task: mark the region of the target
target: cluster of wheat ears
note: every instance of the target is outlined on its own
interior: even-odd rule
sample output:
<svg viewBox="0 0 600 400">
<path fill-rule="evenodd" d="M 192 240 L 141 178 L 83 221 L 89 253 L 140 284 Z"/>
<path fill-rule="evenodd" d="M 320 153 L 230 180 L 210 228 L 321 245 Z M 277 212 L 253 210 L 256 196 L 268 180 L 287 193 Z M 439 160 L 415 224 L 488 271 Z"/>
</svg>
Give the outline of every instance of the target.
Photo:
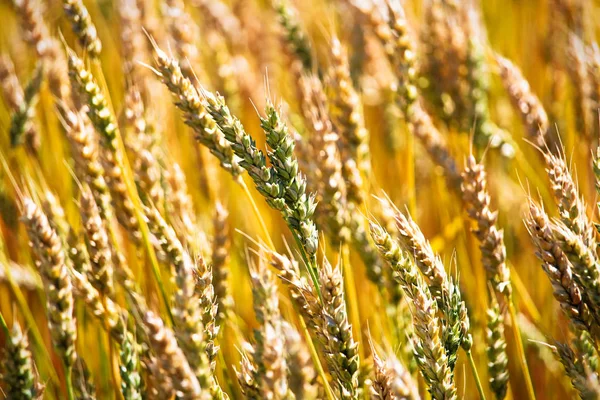
<svg viewBox="0 0 600 400">
<path fill-rule="evenodd" d="M 597 6 L 586 0 L 505 1 L 497 0 L 309 0 L 13 0 L 0 3 L 0 132 L 0 338 L 0 393 L 8 399 L 426 399 L 561 399 L 565 398 L 600 399 L 600 226 L 594 223 L 596 187 L 600 188 L 600 123 L 600 50 L 595 41 Z"/>
</svg>

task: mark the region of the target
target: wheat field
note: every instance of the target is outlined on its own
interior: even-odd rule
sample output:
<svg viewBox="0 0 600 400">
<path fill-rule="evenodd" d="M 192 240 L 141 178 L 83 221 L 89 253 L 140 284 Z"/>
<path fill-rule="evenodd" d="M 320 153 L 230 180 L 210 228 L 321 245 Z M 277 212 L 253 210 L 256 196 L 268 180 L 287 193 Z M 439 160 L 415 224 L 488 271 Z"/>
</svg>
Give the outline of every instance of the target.
<svg viewBox="0 0 600 400">
<path fill-rule="evenodd" d="M 2 0 L 0 4 L 0 339 L 0 399 L 381 399 L 600 399 L 600 202 L 600 48 L 597 43 L 600 3 L 590 0 Z"/>
</svg>

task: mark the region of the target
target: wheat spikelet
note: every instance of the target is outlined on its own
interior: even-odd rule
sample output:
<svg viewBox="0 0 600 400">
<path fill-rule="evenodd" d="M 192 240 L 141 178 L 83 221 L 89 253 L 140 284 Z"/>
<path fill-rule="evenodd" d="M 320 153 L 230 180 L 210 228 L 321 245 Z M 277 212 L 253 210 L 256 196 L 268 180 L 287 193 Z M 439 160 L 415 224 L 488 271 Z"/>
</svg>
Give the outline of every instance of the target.
<svg viewBox="0 0 600 400">
<path fill-rule="evenodd" d="M 586 214 L 586 206 L 577 190 L 577 186 L 563 156 L 546 152 L 543 154 L 546 165 L 546 171 L 550 180 L 551 187 L 558 207 L 561 220 L 567 227 L 582 239 L 587 246 L 594 247 L 595 240 L 593 228 Z"/>
<path fill-rule="evenodd" d="M 504 317 L 492 293 L 493 303 L 487 310 L 487 323 L 486 336 L 488 349 L 487 350 L 489 378 L 489 384 L 496 399 L 501 400 L 505 398 L 507 392 L 509 375 L 508 370 L 508 356 L 506 350 L 506 344 L 504 332 Z"/>
<path fill-rule="evenodd" d="M 573 84 L 574 92 L 574 103 L 575 111 L 578 116 L 576 123 L 577 130 L 583 137 L 588 138 L 592 135 L 593 113 L 593 109 L 590 105 L 590 97 L 592 88 L 590 86 L 589 75 L 585 45 L 582 39 L 574 33 L 569 34 L 567 49 L 567 61 L 565 64 L 569 76 Z"/>
<path fill-rule="evenodd" d="M 32 248 L 37 257 L 36 263 L 42 276 L 47 298 L 47 308 L 48 322 L 54 345 L 65 366 L 72 367 L 77 357 L 75 342 L 77 337 L 76 326 L 76 321 L 73 315 L 73 308 L 74 304 L 71 280 L 65 260 L 61 241 L 56 233 L 50 226 L 47 218 L 33 201 L 26 197 L 23 201 L 23 219 L 25 223 Z"/>
<path fill-rule="evenodd" d="M 552 348 L 556 356 L 563 365 L 566 373 L 571 380 L 573 386 L 577 391 L 582 400 L 588 400 L 597 399 L 600 394 L 600 387 L 598 381 L 598 377 L 596 373 L 589 370 L 589 366 L 584 363 L 580 357 L 576 355 L 570 347 L 566 344 L 556 343 Z"/>
<path fill-rule="evenodd" d="M 297 263 L 293 260 L 276 252 L 269 252 L 269 263 L 279 272 L 279 276 L 283 283 L 289 288 L 292 298 L 296 304 L 300 313 L 310 327 L 312 332 L 318 334 L 325 323 L 322 312 L 322 305 L 312 285 L 303 277 L 301 277 Z"/>
<path fill-rule="evenodd" d="M 71 98 L 71 92 L 66 65 L 66 60 L 61 50 L 59 42 L 50 36 L 48 28 L 41 14 L 43 7 L 37 0 L 15 0 L 14 4 L 21 19 L 26 41 L 34 47 L 37 55 L 46 67 L 48 76 L 50 91 L 60 100 L 66 102 L 70 102 Z"/>
<path fill-rule="evenodd" d="M 163 188 L 161 185 L 161 169 L 155 156 L 149 150 L 142 150 L 136 162 L 134 167 L 137 172 L 136 177 L 137 175 L 141 194 L 142 192 L 142 198 L 148 198 L 151 204 L 161 205 L 164 204 L 164 193 Z"/>
<path fill-rule="evenodd" d="M 87 69 L 82 59 L 77 56 L 74 51 L 68 49 L 67 53 L 70 77 L 73 84 L 85 98 L 88 105 L 87 113 L 89 117 L 100 136 L 102 145 L 111 151 L 115 152 L 118 146 L 117 141 L 118 131 L 118 127 L 111 111 L 109 108 L 107 99 L 96 82 L 94 77 L 91 72 Z"/>
<path fill-rule="evenodd" d="M 587 330 L 596 338 L 600 332 L 598 324 L 585 301 L 585 295 L 578 283 L 574 280 L 572 268 L 566 256 L 554 239 L 549 219 L 543 210 L 534 203 L 530 201 L 529 212 L 529 217 L 526 221 L 529 231 L 538 249 L 537 257 L 543 262 L 542 266 L 553 287 L 555 298 L 559 303 L 562 309 L 577 328 Z"/>
<path fill-rule="evenodd" d="M 71 23 L 73 31 L 79 41 L 80 45 L 84 48 L 89 56 L 93 59 L 98 58 L 102 49 L 102 43 L 98 37 L 96 29 L 87 10 L 87 9 L 81 0 L 63 0 L 63 5 L 65 13 Z"/>
<path fill-rule="evenodd" d="M 504 86 L 514 107 L 519 114 L 524 124 L 528 134 L 534 141 L 537 145 L 543 145 L 549 126 L 548 117 L 543 106 L 537 97 L 533 94 L 527 81 L 523 76 L 520 70 L 508 60 L 496 54 L 496 62 L 499 68 L 501 78 Z"/>
<path fill-rule="evenodd" d="M 69 274 L 73 282 L 74 291 L 78 298 L 82 300 L 86 305 L 91 314 L 100 321 L 117 343 L 122 343 L 125 338 L 126 332 L 125 322 L 127 315 L 125 311 L 117 304 L 107 297 L 102 297 L 101 293 L 90 283 L 85 275 L 72 269 Z"/>
<path fill-rule="evenodd" d="M 428 113 L 422 107 L 418 106 L 413 110 L 413 114 L 409 121 L 409 127 L 415 136 L 420 140 L 434 162 L 443 168 L 444 173 L 451 189 L 458 190 L 461 184 L 460 175 L 457 168 L 456 163 L 449 150 L 440 133 L 433 123 Z"/>
<path fill-rule="evenodd" d="M 371 400 L 414 400 L 419 399 L 417 388 L 410 374 L 398 359 L 393 355 L 387 355 L 385 360 L 381 359 L 375 350 L 372 348 L 374 372 L 374 377 L 371 388 Z"/>
<path fill-rule="evenodd" d="M 3 392 L 7 399 L 24 400 L 30 400 L 41 399 L 44 393 L 44 387 L 38 380 L 37 374 L 34 370 L 35 367 L 32 355 L 29 349 L 29 341 L 26 334 L 22 330 L 18 322 L 14 322 L 11 331 L 4 324 L 4 318 L 1 321 L 3 325 L 6 337 L 6 343 L 4 348 L 2 365 L 4 372 L 0 375 L 6 386 Z"/>
<path fill-rule="evenodd" d="M 496 228 L 497 213 L 490 210 L 490 196 L 487 190 L 487 183 L 485 171 L 482 165 L 477 163 L 471 154 L 467 159 L 462 184 L 463 200 L 470 218 L 477 223 L 477 229 L 473 231 L 479 240 L 482 254 L 482 262 L 489 280 L 497 292 L 503 294 L 506 298 L 510 297 L 512 290 L 510 282 L 510 272 L 506 264 L 506 250 L 503 237 L 503 231 Z"/>
<path fill-rule="evenodd" d="M 226 40 L 229 47 L 235 50 L 243 49 L 247 44 L 244 29 L 239 19 L 226 4 L 219 0 L 193 0 L 194 6 L 200 10 L 203 16 L 204 21 L 207 30 L 219 33 Z"/>
<path fill-rule="evenodd" d="M 23 28 L 25 35 L 25 40 L 35 48 L 37 55 L 43 58 L 48 54 L 49 49 L 52 45 L 48 28 L 42 16 L 43 6 L 34 0 L 14 0 L 13 4 L 23 23 Z"/>
<path fill-rule="evenodd" d="M 347 56 L 344 52 L 338 39 L 334 37 L 332 41 L 332 64 L 327 81 L 331 86 L 333 101 L 329 104 L 330 114 L 330 122 L 324 122 L 324 127 L 331 123 L 340 137 L 338 145 L 342 177 L 345 183 L 347 201 L 351 220 L 359 220 L 356 208 L 362 204 L 364 200 L 363 175 L 367 175 L 370 169 L 368 157 L 368 133 L 364 126 L 360 109 L 360 101 L 352 85 L 350 78 Z M 355 229 L 350 229 L 351 234 L 359 249 L 366 249 L 364 240 L 365 234 L 364 229 L 355 235 Z M 325 102 L 320 99 L 319 92 L 314 92 L 312 102 L 314 108 L 325 107 Z M 319 90 L 318 85 L 313 85 L 313 91 Z M 365 251 L 359 253 L 365 257 Z"/>
<path fill-rule="evenodd" d="M 135 179 L 142 202 L 147 203 L 152 203 L 155 207 L 162 208 L 164 201 L 164 192 L 161 182 L 163 169 L 159 162 L 159 156 L 156 147 L 156 139 L 154 136 L 153 127 L 148 122 L 146 118 L 146 109 L 140 92 L 136 84 L 130 83 L 126 90 L 124 111 L 126 130 L 126 147 L 129 153 Z"/>
<path fill-rule="evenodd" d="M 15 71 L 14 65 L 11 59 L 8 55 L 3 54 L 0 57 L 0 83 L 5 103 L 9 109 L 16 110 L 24 102 L 24 94 Z"/>
<path fill-rule="evenodd" d="M 435 255 L 429 243 L 422 233 L 419 227 L 410 216 L 407 216 L 402 213 L 396 213 L 395 217 L 396 225 L 401 243 L 406 251 L 413 255 L 416 264 L 427 279 L 433 296 L 442 304 L 449 291 L 447 283 L 448 279 L 445 269 L 440 258 Z"/>
<path fill-rule="evenodd" d="M 145 45 L 145 39 L 141 30 L 135 27 L 143 26 L 142 17 L 142 11 L 138 6 L 136 0 L 119 0 L 119 13 L 121 25 L 121 33 L 120 35 L 122 47 L 121 53 L 123 58 L 123 74 L 131 81 L 134 86 L 145 87 L 145 82 L 147 75 L 146 70 L 139 65 L 139 61 L 148 59 L 147 49 Z"/>
<path fill-rule="evenodd" d="M 71 228 L 66 242 L 68 246 L 68 258 L 70 259 L 72 268 L 76 271 L 87 276 L 91 275 L 91 266 L 85 240 L 84 234 L 82 233 L 77 234 Z"/>
<path fill-rule="evenodd" d="M 379 200 L 377 204 L 379 208 L 374 211 L 377 222 L 378 220 L 381 227 L 393 237 L 397 237 L 399 232 L 396 223 L 396 212 L 395 208 L 389 200 L 384 198 Z M 386 267 L 383 271 L 383 277 L 386 289 L 388 293 L 389 300 L 391 304 L 397 307 L 399 306 L 404 296 L 400 287 L 395 282 L 393 275 L 393 271 Z"/>
<path fill-rule="evenodd" d="M 97 146 L 94 135 L 93 129 L 85 115 L 81 112 L 72 111 L 65 106 L 59 104 L 58 108 L 66 133 L 67 139 L 70 145 L 72 156 L 75 162 L 75 172 L 79 180 L 88 184 L 98 207 L 101 217 L 106 221 L 110 221 L 112 217 L 112 209 L 110 192 L 104 177 L 104 169 L 99 158 Z"/>
<path fill-rule="evenodd" d="M 287 365 L 285 355 L 285 340 L 282 329 L 282 319 L 279 309 L 279 303 L 277 289 L 273 276 L 263 263 L 260 261 L 255 264 L 250 263 L 254 310 L 259 327 L 254 330 L 254 338 L 255 342 L 252 353 L 252 360 L 256 367 L 254 378 L 262 398 L 277 399 L 291 398 L 289 391 L 287 375 Z"/>
<path fill-rule="evenodd" d="M 442 136 L 431 120 L 431 116 L 424 110 L 420 102 L 420 97 L 417 82 L 417 76 L 416 55 L 407 20 L 404 11 L 398 1 L 393 4 L 389 3 L 387 8 L 390 14 L 388 23 L 385 21 L 374 7 L 359 8 L 362 14 L 366 17 L 384 48 L 398 80 L 396 92 L 397 100 L 411 132 L 419 139 L 434 162 L 442 168 L 451 188 L 457 190 L 460 186 L 460 175 L 455 161 L 452 157 Z"/>
<path fill-rule="evenodd" d="M 219 346 L 215 342 L 220 328 L 216 321 L 217 317 L 218 309 L 215 298 L 214 286 L 212 282 L 213 276 L 211 266 L 207 264 L 203 257 L 197 256 L 195 262 L 195 267 L 194 272 L 196 280 L 196 292 L 200 300 L 200 307 L 203 312 L 203 316 L 202 320 L 204 325 L 205 332 L 206 350 L 210 360 L 212 371 L 215 367 L 215 359 L 219 350 Z"/>
<path fill-rule="evenodd" d="M 149 375 L 157 378 L 149 380 L 148 385 L 145 391 L 145 394 L 149 400 L 162 400 L 174 397 L 174 393 L 172 381 L 165 370 L 161 367 L 160 362 L 155 356 L 149 356 L 142 360 L 142 364 Z"/>
<path fill-rule="evenodd" d="M 136 400 L 142 400 L 142 380 L 139 371 L 140 364 L 138 352 L 138 345 L 131 333 L 127 333 L 121 345 L 119 356 L 120 365 L 119 369 L 121 380 L 121 393 L 125 399 Z"/>
<path fill-rule="evenodd" d="M 4 99 L 9 109 L 14 113 L 12 119 L 10 136 L 14 146 L 19 144 L 24 136 L 28 151 L 34 154 L 39 147 L 39 133 L 31 120 L 34 112 L 34 107 L 33 98 L 27 100 L 14 69 L 14 66 L 11 59 L 5 55 L 0 55 L 0 85 Z M 41 69 L 36 74 L 31 82 L 38 85 L 41 83 Z M 34 84 L 31 89 L 35 89 Z"/>
<path fill-rule="evenodd" d="M 192 18 L 185 10 L 184 2 L 180 0 L 167 0 L 165 6 L 165 12 L 167 15 L 169 24 L 168 25 L 169 33 L 173 40 L 175 53 L 176 54 L 184 76 L 191 80 L 194 79 L 195 75 L 192 66 L 197 64 L 199 55 L 195 43 L 195 39 L 198 35 L 198 28 Z"/>
<path fill-rule="evenodd" d="M 286 362 L 289 370 L 288 375 L 289 386 L 296 399 L 317 397 L 319 388 L 317 381 L 317 374 L 313 365 L 309 351 L 295 327 L 285 321 L 282 321 L 282 328 L 285 341 L 285 352 Z"/>
<path fill-rule="evenodd" d="M 466 6 L 463 11 L 466 28 L 467 44 L 465 65 L 468 71 L 465 78 L 468 87 L 466 95 L 466 100 L 468 117 L 467 121 L 468 125 L 463 125 L 463 130 L 469 130 L 473 127 L 473 139 L 475 144 L 482 149 L 486 146 L 499 147 L 502 155 L 508 158 L 514 157 L 515 147 L 508 133 L 494 123 L 490 111 L 489 97 L 490 87 L 490 69 L 485 52 L 488 45 L 485 36 L 485 30 L 480 13 L 472 6 Z"/>
<path fill-rule="evenodd" d="M 262 151 L 257 148 L 254 140 L 245 130 L 238 118 L 232 115 L 222 96 L 218 95 L 216 96 L 206 90 L 203 94 L 205 98 L 207 110 L 210 114 L 225 138 L 229 143 L 234 154 L 240 159 L 239 165 L 246 170 L 254 181 L 258 191 L 265 197 L 269 205 L 275 209 L 283 212 L 285 209 L 285 203 L 282 198 L 283 194 L 275 181 L 274 171 L 266 166 L 266 159 Z"/>
<path fill-rule="evenodd" d="M 205 337 L 205 328 L 203 322 L 204 309 L 198 296 L 194 274 L 196 267 L 191 257 L 184 249 L 181 243 L 177 238 L 172 227 L 168 225 L 156 209 L 146 209 L 145 213 L 150 231 L 156 238 L 167 258 L 173 270 L 175 277 L 176 290 L 174 296 L 173 316 L 176 324 L 174 333 L 180 347 L 186 356 L 191 367 L 201 387 L 213 390 L 215 395 L 221 390 L 213 379 L 207 347 L 208 342 Z"/>
<path fill-rule="evenodd" d="M 581 358 L 589 367 L 590 371 L 597 371 L 599 363 L 598 353 L 595 347 L 595 342 L 594 340 L 587 331 L 575 331 L 575 336 L 572 341 L 572 343 L 578 354 Z"/>
<path fill-rule="evenodd" d="M 183 75 L 178 63 L 157 47 L 155 47 L 156 62 L 161 79 L 176 99 L 176 105 L 183 113 L 186 124 L 192 128 L 196 134 L 196 139 L 210 150 L 212 154 L 218 158 L 223 168 L 232 174 L 235 179 L 240 179 L 239 176 L 243 171 L 234 157 L 233 151 L 221 132 L 203 104 L 196 90 L 191 83 L 190 80 Z"/>
<path fill-rule="evenodd" d="M 278 20 L 281 27 L 281 33 L 282 41 L 287 52 L 291 57 L 300 61 L 305 72 L 313 72 L 314 62 L 309 41 L 306 34 L 300 25 L 298 16 L 295 9 L 294 10 L 287 0 L 273 0 L 273 6 L 278 16 Z"/>
<path fill-rule="evenodd" d="M 424 14 L 425 18 L 420 38 L 424 53 L 422 71 L 428 80 L 428 94 L 431 98 L 437 112 L 446 123 L 462 129 L 468 116 L 468 99 L 467 95 L 468 85 L 467 78 L 468 70 L 466 66 L 468 56 L 469 44 L 467 28 L 464 20 L 465 6 L 437 0 L 426 2 Z"/>
<path fill-rule="evenodd" d="M 600 269 L 595 251 L 585 245 L 581 237 L 573 233 L 570 229 L 557 220 L 551 227 L 555 239 L 558 244 L 571 263 L 574 277 L 576 282 L 582 287 L 590 303 L 590 309 L 594 314 L 598 321 L 598 306 L 600 303 Z"/>
<path fill-rule="evenodd" d="M 326 342 L 325 357 L 338 387 L 340 397 L 344 399 L 356 398 L 358 391 L 358 372 L 359 366 L 358 343 L 354 341 L 350 323 L 349 323 L 344 295 L 343 277 L 339 266 L 334 267 L 325 260 L 319 272 L 319 276 L 323 301 L 323 314 L 326 324 L 323 328 Z"/>
<path fill-rule="evenodd" d="M 111 296 L 114 294 L 112 253 L 106 228 L 90 188 L 87 185 L 82 188 L 80 206 L 80 212 L 84 229 L 86 233 L 86 240 L 90 262 L 92 267 L 91 274 L 91 278 L 94 285 L 102 295 Z"/>
<path fill-rule="evenodd" d="M 254 378 L 257 372 L 257 367 L 252 361 L 249 357 L 247 353 L 242 353 L 242 357 L 240 371 L 237 372 L 238 383 L 239 383 L 242 392 L 246 398 L 251 399 L 262 399 L 261 394 L 258 381 L 257 383 Z"/>
<path fill-rule="evenodd" d="M 397 243 L 378 225 L 371 223 L 371 234 L 375 243 L 382 255 L 388 262 L 394 271 L 394 276 L 396 280 L 402 287 L 407 296 L 413 301 L 414 308 L 413 323 L 415 331 L 413 337 L 414 354 L 421 372 L 427 383 L 429 391 L 434 399 L 456 399 L 456 390 L 448 358 L 442 342 L 442 325 L 437 316 L 438 307 L 432 295 L 423 278 L 416 267 L 401 251 Z"/>
<path fill-rule="evenodd" d="M 81 94 L 85 96 L 88 106 L 88 115 L 101 138 L 101 143 L 104 149 L 101 154 L 107 180 L 115 207 L 117 219 L 126 229 L 136 243 L 140 242 L 141 234 L 132 199 L 128 195 L 123 168 L 123 155 L 118 144 L 119 131 L 114 117 L 110 109 L 106 98 L 97 84 L 91 72 L 87 70 L 83 62 L 73 51 L 68 50 L 69 72 L 71 79 Z"/>
<path fill-rule="evenodd" d="M 297 233 L 307 253 L 313 255 L 316 251 L 318 244 L 318 233 L 312 218 L 316 207 L 314 195 L 307 193 L 307 183 L 305 178 L 299 171 L 298 161 L 294 154 L 295 143 L 290 134 L 286 125 L 273 105 L 267 101 L 266 112 L 266 118 L 261 118 L 261 126 L 266 135 L 267 144 L 270 148 L 268 155 L 280 184 L 284 189 L 284 200 L 290 211 L 287 221 L 291 229 Z"/>
<path fill-rule="evenodd" d="M 329 75 L 333 97 L 331 117 L 344 143 L 342 149 L 343 165 L 352 160 L 358 165 L 360 171 L 366 176 L 370 171 L 369 148 L 369 136 L 364 124 L 361 108 L 360 98 L 354 88 L 351 79 L 347 53 L 338 39 L 334 37 L 331 43 L 332 64 Z"/>
<path fill-rule="evenodd" d="M 31 154 L 36 155 L 39 147 L 39 135 L 37 134 L 32 121 L 35 113 L 35 106 L 37 101 L 38 95 L 43 79 L 43 64 L 39 63 L 23 90 L 19 89 L 17 81 L 17 89 L 22 91 L 16 95 L 20 95 L 20 103 L 12 112 L 9 134 L 11 146 L 15 147 L 25 142 L 27 151 Z M 0 71 L 0 75 L 2 75 L 11 71 Z M 3 81 L 6 77 L 0 76 Z"/>
<path fill-rule="evenodd" d="M 23 92 L 23 101 L 14 112 L 11 119 L 11 124 L 9 134 L 12 147 L 20 145 L 25 141 L 28 151 L 32 154 L 36 154 L 39 147 L 39 138 L 32 129 L 33 119 L 35 111 L 35 105 L 37 101 L 38 95 L 43 79 L 43 65 L 39 64 L 34 71 L 32 76 L 24 88 Z"/>
<path fill-rule="evenodd" d="M 461 345 L 467 352 L 471 348 L 472 338 L 469 332 L 470 328 L 470 322 L 460 289 L 453 279 L 447 277 L 442 261 L 433 251 L 430 244 L 425 238 L 417 224 L 410 218 L 401 213 L 396 213 L 396 224 L 401 242 L 406 252 L 412 254 L 415 263 L 426 279 L 430 290 L 437 303 L 439 308 L 445 316 L 447 324 L 443 330 L 444 343 L 448 356 L 449 366 L 453 369 L 457 357 L 456 352 Z"/>
<path fill-rule="evenodd" d="M 230 286 L 228 279 L 230 271 L 229 258 L 229 254 L 231 243 L 229 236 L 229 232 L 230 228 L 228 219 L 229 215 L 225 207 L 218 201 L 215 208 L 213 220 L 214 233 L 212 247 L 212 261 L 213 283 L 218 308 L 217 323 L 220 325 L 231 311 L 233 300 L 230 293 Z"/>
<path fill-rule="evenodd" d="M 151 345 L 155 352 L 160 366 L 167 374 L 171 379 L 173 387 L 177 392 L 177 396 L 183 399 L 211 399 L 210 395 L 208 391 L 202 390 L 183 352 L 178 346 L 173 332 L 168 328 L 164 326 L 164 322 L 157 315 L 148 310 L 143 316 L 143 322 L 146 328 Z"/>
<path fill-rule="evenodd" d="M 51 190 L 43 190 L 42 211 L 47 217 L 50 227 L 55 230 L 65 248 L 67 243 L 68 237 L 72 229 L 67 221 L 65 212 L 59 200 Z M 64 254 L 67 255 L 68 251 Z"/>
<path fill-rule="evenodd" d="M 303 75 L 300 82 L 303 102 L 302 111 L 307 124 L 312 128 L 311 146 L 318 164 L 317 175 L 313 179 L 318 183 L 318 196 L 317 201 L 323 205 L 322 209 L 318 211 L 323 217 L 322 225 L 326 227 L 334 244 L 348 241 L 350 237 L 348 226 L 347 198 L 346 183 L 343 179 L 342 168 L 339 151 L 337 147 L 338 135 L 333 129 L 332 123 L 326 113 L 327 103 L 322 86 L 318 78 L 313 75 Z"/>
<path fill-rule="evenodd" d="M 241 159 L 240 166 L 247 170 L 254 182 L 258 191 L 264 196 L 268 204 L 273 208 L 281 212 L 289 227 L 297 236 L 305 251 L 312 258 L 318 247 L 317 230 L 311 218 L 315 208 L 314 199 L 306 194 L 306 183 L 302 176 L 298 174 L 297 162 L 293 154 L 294 144 L 287 132 L 285 125 L 280 122 L 273 107 L 268 108 L 269 119 L 262 119 L 262 126 L 267 135 L 267 144 L 272 148 L 268 155 L 273 165 L 270 169 L 266 164 L 266 158 L 262 151 L 258 150 L 253 138 L 246 132 L 238 119 L 231 114 L 222 97 L 206 92 L 205 96 L 209 111 L 227 140 L 231 143 L 231 147 L 237 156 Z"/>
<path fill-rule="evenodd" d="M 131 82 L 126 89 L 124 113 L 126 130 L 126 148 L 129 154 L 135 179 L 141 199 L 145 203 L 151 202 L 157 207 L 162 207 L 164 203 L 164 191 L 161 182 L 164 167 L 160 164 L 165 160 L 156 147 L 158 139 L 153 125 L 148 121 L 147 116 L 149 112 L 145 105 L 139 88 Z"/>
</svg>

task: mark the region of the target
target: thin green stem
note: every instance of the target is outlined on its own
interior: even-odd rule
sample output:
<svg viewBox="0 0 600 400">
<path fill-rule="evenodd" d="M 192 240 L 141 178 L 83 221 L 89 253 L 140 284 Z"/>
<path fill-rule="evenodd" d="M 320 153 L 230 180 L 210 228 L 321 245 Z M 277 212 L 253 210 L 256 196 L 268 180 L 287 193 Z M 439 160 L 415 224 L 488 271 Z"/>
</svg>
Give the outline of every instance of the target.
<svg viewBox="0 0 600 400">
<path fill-rule="evenodd" d="M 67 396 L 68 400 L 75 400 L 74 389 L 73 391 L 72 374 L 72 367 L 65 367 L 65 376 L 66 382 Z"/>
<path fill-rule="evenodd" d="M 0 324 L 4 331 L 6 336 L 8 337 L 10 335 L 10 331 L 6 322 L 1 312 L 0 313 Z"/>
<path fill-rule="evenodd" d="M 295 232 L 292 231 L 292 234 L 297 245 L 300 250 L 301 256 L 303 260 L 307 266 L 309 274 L 317 292 L 319 298 L 321 302 L 323 301 L 317 272 L 316 260 L 316 256 L 309 260 L 299 239 Z"/>
<path fill-rule="evenodd" d="M 511 283 L 514 288 L 516 293 L 518 294 L 525 311 L 535 324 L 539 324 L 541 319 L 541 315 L 536 306 L 519 274 L 517 270 L 511 263 L 507 261 L 507 264 L 510 269 Z"/>
<path fill-rule="evenodd" d="M 299 314 L 299 319 L 301 327 L 302 332 L 304 336 L 310 352 L 313 362 L 322 381 L 325 392 L 328 400 L 335 400 L 334 396 L 329 385 L 326 374 L 323 368 L 317 353 L 316 349 L 308 331 L 306 324 L 302 316 Z"/>
<path fill-rule="evenodd" d="M 253 210 L 263 231 L 263 234 L 270 248 L 274 250 L 275 248 L 274 244 L 271 238 L 267 227 L 261 214 L 259 209 L 250 192 L 248 187 L 241 177 L 239 182 L 247 198 L 250 203 Z"/>
<path fill-rule="evenodd" d="M 473 356 L 471 351 L 468 351 L 467 354 L 472 372 L 477 388 L 479 395 L 481 400 L 486 400 L 483 387 L 477 370 L 476 365 L 474 361 Z"/>
<path fill-rule="evenodd" d="M 508 296 L 508 306 L 511 319 L 511 327 L 517 348 L 517 353 L 521 370 L 527 389 L 527 399 L 531 400 L 535 400 L 535 393 L 533 387 L 533 385 L 528 367 L 520 331 L 517 322 L 517 316 L 516 309 L 513 302 L 514 300 L 512 296 Z"/>
<path fill-rule="evenodd" d="M 317 291 L 319 297 L 321 300 L 321 292 L 317 274 L 316 273 L 316 258 L 309 259 L 296 233 L 290 229 L 301 255 L 303 260 L 308 268 L 309 274 Z M 254 200 L 245 182 L 242 180 L 240 184 L 251 205 L 251 206 L 260 225 L 268 245 L 275 252 L 275 246 L 271 238 L 267 227 L 255 201 Z"/>
</svg>

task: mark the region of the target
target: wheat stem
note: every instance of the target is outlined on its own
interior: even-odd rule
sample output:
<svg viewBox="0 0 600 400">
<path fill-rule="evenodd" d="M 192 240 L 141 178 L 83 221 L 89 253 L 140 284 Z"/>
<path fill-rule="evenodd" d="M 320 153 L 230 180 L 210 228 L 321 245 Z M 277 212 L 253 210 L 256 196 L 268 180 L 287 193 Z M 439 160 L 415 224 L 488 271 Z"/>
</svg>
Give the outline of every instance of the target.
<svg viewBox="0 0 600 400">
<path fill-rule="evenodd" d="M 302 332 L 305 338 L 307 344 L 314 364 L 318 374 L 321 378 L 326 395 L 328 400 L 336 400 L 331 390 L 331 388 L 328 382 L 327 376 L 320 361 L 316 348 L 313 342 L 307 327 L 303 316 L 299 314 L 299 320 Z"/>
<path fill-rule="evenodd" d="M 467 355 L 471 369 L 477 388 L 478 393 L 481 400 L 486 400 L 483 387 L 479 376 L 475 362 L 473 358 L 472 351 L 467 351 Z"/>
<path fill-rule="evenodd" d="M 348 304 L 349 312 L 349 316 L 351 321 L 353 336 L 359 341 L 361 337 L 360 326 L 360 315 L 358 305 L 358 295 L 356 289 L 354 274 L 350 260 L 349 248 L 347 244 L 343 244 L 341 248 L 342 269 L 345 281 L 345 286 L 346 300 Z M 364 360 L 364 355 L 361 347 L 359 347 L 360 353 L 360 358 Z"/>
<path fill-rule="evenodd" d="M 263 232 L 264 237 L 268 244 L 271 249 L 275 250 L 275 246 L 270 236 L 269 231 L 264 220 L 260 211 L 250 192 L 248 187 L 244 181 L 240 179 L 240 184 L 248 200 L 249 201 Z"/>
<path fill-rule="evenodd" d="M 65 366 L 65 376 L 66 382 L 67 396 L 68 400 L 75 400 L 74 389 L 73 391 L 72 372 L 72 366 Z"/>
<path fill-rule="evenodd" d="M 532 400 L 536 399 L 530 374 L 528 367 L 520 331 L 517 322 L 518 321 L 517 316 L 516 309 L 513 303 L 514 299 L 512 295 L 507 298 L 508 307 L 511 319 L 511 329 L 516 343 L 518 360 L 523 378 L 525 382 L 527 391 L 526 390 L 527 399 Z"/>
</svg>

